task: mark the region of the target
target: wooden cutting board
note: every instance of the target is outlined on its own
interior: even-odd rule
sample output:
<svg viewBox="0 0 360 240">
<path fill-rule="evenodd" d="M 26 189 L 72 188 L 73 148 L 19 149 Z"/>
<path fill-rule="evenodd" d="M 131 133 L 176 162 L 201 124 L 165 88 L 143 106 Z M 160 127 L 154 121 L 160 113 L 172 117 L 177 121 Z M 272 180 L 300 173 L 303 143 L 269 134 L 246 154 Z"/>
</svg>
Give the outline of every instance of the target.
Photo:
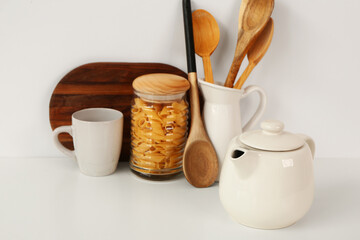
<svg viewBox="0 0 360 240">
<path fill-rule="evenodd" d="M 124 115 L 124 129 L 123 142 L 120 161 L 129 161 L 130 153 L 130 109 L 133 96 L 132 81 L 139 76 L 151 73 L 169 73 L 179 75 L 187 78 L 187 74 L 181 70 L 170 65 L 158 63 L 115 63 L 100 62 L 96 63 L 91 63 L 80 66 L 74 69 L 64 76 L 57 85 L 54 90 L 51 97 L 49 107 L 49 117 L 52 130 L 60 126 L 67 125 L 71 125 L 71 116 L 74 112 L 85 108 L 100 107 L 105 107 L 120 110 Z M 67 148 L 73 150 L 73 143 L 70 135 L 64 133 L 59 136 L 60 142 Z"/>
</svg>

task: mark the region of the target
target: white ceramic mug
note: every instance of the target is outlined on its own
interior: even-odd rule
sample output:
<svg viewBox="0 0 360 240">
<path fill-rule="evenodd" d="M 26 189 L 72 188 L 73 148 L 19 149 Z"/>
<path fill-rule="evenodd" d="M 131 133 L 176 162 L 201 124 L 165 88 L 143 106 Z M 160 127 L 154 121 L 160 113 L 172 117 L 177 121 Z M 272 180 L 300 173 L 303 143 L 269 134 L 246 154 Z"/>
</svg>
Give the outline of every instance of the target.
<svg viewBox="0 0 360 240">
<path fill-rule="evenodd" d="M 111 174 L 115 171 L 119 160 L 121 150 L 123 130 L 123 114 L 119 111 L 107 108 L 88 108 L 76 112 L 72 114 L 72 126 L 60 126 L 53 131 L 53 137 L 56 147 L 65 154 L 77 160 L 81 172 L 90 176 L 103 176 Z M 59 142 L 58 135 L 63 132 L 68 133 L 73 137 L 74 147 L 74 151 L 69 150 L 66 148 Z"/>
<path fill-rule="evenodd" d="M 198 79 L 201 92 L 204 98 L 203 119 L 207 133 L 216 151 L 219 162 L 219 174 L 224 161 L 228 146 L 232 138 L 248 130 L 258 122 L 263 114 L 265 109 L 267 100 L 266 95 L 263 89 L 257 86 L 253 85 L 240 90 L 239 89 L 229 88 L 219 84 L 214 84 L 203 81 L 205 80 Z M 256 92 L 260 95 L 260 101 L 257 109 L 249 121 L 243 126 L 241 119 L 240 101 L 251 93 Z"/>
</svg>

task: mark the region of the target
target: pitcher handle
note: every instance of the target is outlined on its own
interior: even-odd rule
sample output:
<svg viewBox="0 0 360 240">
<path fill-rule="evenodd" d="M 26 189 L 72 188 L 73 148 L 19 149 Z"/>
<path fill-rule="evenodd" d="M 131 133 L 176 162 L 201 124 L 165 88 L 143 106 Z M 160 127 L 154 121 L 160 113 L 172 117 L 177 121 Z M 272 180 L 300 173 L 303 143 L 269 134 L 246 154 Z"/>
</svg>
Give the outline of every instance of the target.
<svg viewBox="0 0 360 240">
<path fill-rule="evenodd" d="M 267 98 L 264 90 L 258 86 L 252 85 L 247 87 L 244 90 L 242 98 L 243 98 L 247 97 L 250 93 L 254 92 L 258 92 L 260 99 L 259 105 L 255 113 L 254 114 L 250 119 L 244 126 L 243 128 L 243 132 L 247 131 L 259 121 L 263 114 L 267 103 Z"/>
</svg>

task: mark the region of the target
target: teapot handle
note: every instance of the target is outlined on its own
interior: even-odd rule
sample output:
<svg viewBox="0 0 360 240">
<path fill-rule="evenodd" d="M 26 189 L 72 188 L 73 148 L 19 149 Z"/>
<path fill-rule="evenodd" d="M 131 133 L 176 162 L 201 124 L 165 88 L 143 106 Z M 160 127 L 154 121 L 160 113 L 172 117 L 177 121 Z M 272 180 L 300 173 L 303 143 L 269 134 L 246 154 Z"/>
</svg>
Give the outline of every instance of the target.
<svg viewBox="0 0 360 240">
<path fill-rule="evenodd" d="M 249 121 L 245 124 L 243 128 L 243 132 L 247 131 L 248 130 L 258 122 L 263 114 L 267 103 L 267 98 L 264 90 L 258 86 L 252 85 L 247 87 L 244 90 L 242 97 L 243 98 L 247 97 L 250 93 L 254 92 L 258 92 L 260 99 L 259 105 L 256 111 Z"/>
<path fill-rule="evenodd" d="M 308 145 L 311 151 L 313 159 L 314 159 L 315 149 L 315 143 L 312 138 L 311 138 L 308 136 L 304 134 L 296 134 L 299 136 L 305 140 L 305 141 Z"/>
</svg>

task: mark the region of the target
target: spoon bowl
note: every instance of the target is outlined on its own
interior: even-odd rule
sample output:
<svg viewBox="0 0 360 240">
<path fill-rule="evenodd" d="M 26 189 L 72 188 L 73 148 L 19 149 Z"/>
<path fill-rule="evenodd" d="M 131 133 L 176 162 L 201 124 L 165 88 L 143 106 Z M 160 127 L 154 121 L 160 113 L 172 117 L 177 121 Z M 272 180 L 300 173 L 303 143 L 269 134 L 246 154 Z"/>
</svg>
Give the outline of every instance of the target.
<svg viewBox="0 0 360 240">
<path fill-rule="evenodd" d="M 216 179 L 218 174 L 218 163 L 216 158 L 213 162 L 213 156 L 216 156 L 216 153 L 210 142 L 206 140 L 195 140 L 188 145 L 186 149 L 184 158 L 188 160 L 184 162 L 184 174 L 186 178 L 193 186 L 198 187 L 210 186 Z"/>
<path fill-rule="evenodd" d="M 242 19 L 240 19 L 241 15 L 239 15 L 239 29 L 241 27 L 246 31 L 250 31 L 255 30 L 258 26 L 263 24 L 267 22 L 269 18 L 268 14 L 264 14 L 264 9 L 268 9 L 272 5 L 273 8 L 273 3 L 270 1 L 266 1 L 260 0 L 262 1 L 249 1 L 249 3 L 244 11 L 244 13 Z M 240 27 L 240 22 L 242 22 L 242 27 L 241 25 Z"/>
<path fill-rule="evenodd" d="M 214 17 L 207 11 L 202 9 L 197 10 L 193 11 L 192 16 L 193 27 L 194 37 L 194 43 L 195 51 L 200 57 L 206 56 L 210 56 L 217 47 L 220 39 L 220 31 L 217 23 Z"/>
<path fill-rule="evenodd" d="M 211 65 L 210 56 L 214 51 L 218 45 L 220 38 L 220 31 L 217 23 L 214 17 L 208 12 L 202 9 L 197 9 L 192 14 L 192 18 L 194 38 L 194 45 L 196 54 L 202 57 L 204 68 L 205 77 L 205 81 L 209 82 L 214 83 L 212 69 Z"/>
</svg>

